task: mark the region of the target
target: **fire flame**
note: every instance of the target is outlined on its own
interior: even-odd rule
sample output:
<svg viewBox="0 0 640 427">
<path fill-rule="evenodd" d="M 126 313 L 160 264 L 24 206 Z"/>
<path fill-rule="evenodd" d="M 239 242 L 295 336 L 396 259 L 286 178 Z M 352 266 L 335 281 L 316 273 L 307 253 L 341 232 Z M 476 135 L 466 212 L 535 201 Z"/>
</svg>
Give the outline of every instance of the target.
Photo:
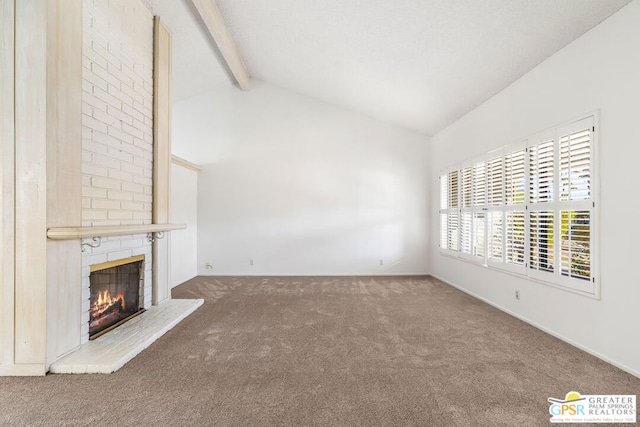
<svg viewBox="0 0 640 427">
<path fill-rule="evenodd" d="M 120 300 L 121 300 L 121 306 L 120 310 L 125 310 L 125 304 L 124 295 L 121 293 L 112 298 L 108 290 L 103 291 L 105 292 L 99 292 L 98 297 L 94 302 L 91 308 L 91 314 L 92 318 L 96 318 L 106 311 Z"/>
</svg>

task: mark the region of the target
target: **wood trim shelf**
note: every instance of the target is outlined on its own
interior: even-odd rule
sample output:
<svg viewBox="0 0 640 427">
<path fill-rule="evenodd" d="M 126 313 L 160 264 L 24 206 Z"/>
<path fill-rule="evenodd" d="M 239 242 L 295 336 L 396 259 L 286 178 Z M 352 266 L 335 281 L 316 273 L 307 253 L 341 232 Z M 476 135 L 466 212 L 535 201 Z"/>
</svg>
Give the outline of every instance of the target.
<svg viewBox="0 0 640 427">
<path fill-rule="evenodd" d="M 197 172 L 201 172 L 201 167 L 187 160 L 175 155 L 172 155 L 172 163 Z"/>
<path fill-rule="evenodd" d="M 47 231 L 47 238 L 54 240 L 64 240 L 81 239 L 97 237 L 103 237 L 123 235 L 129 235 L 153 233 L 185 229 L 187 228 L 186 224 L 168 224 L 153 224 L 135 225 L 113 226 L 77 227 L 61 227 L 49 228 Z"/>
</svg>

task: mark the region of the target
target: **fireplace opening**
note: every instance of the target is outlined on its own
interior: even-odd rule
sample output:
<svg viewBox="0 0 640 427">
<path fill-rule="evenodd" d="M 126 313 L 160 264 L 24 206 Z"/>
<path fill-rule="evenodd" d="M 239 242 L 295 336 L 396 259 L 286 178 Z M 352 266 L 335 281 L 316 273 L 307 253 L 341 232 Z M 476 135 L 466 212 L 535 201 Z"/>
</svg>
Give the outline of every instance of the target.
<svg viewBox="0 0 640 427">
<path fill-rule="evenodd" d="M 91 266 L 90 271 L 90 305 L 89 338 L 94 339 L 118 326 L 131 318 L 144 311 L 140 306 L 140 291 L 144 268 L 144 255 Z"/>
</svg>

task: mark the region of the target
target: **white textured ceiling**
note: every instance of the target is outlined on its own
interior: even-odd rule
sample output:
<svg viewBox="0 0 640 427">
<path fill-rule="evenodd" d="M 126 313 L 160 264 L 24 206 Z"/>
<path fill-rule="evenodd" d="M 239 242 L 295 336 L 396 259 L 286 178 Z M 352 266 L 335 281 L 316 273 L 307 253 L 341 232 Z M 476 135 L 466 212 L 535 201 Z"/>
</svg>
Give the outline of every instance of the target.
<svg viewBox="0 0 640 427">
<path fill-rule="evenodd" d="M 216 1 L 250 75 L 263 81 L 410 129 L 432 135 L 494 95 L 551 55 L 631 1 L 629 0 L 218 0 Z M 173 34 L 174 50 L 174 99 L 179 100 L 229 82 L 199 21 L 194 17 L 190 0 L 144 0 L 155 13 L 160 15 Z"/>
</svg>

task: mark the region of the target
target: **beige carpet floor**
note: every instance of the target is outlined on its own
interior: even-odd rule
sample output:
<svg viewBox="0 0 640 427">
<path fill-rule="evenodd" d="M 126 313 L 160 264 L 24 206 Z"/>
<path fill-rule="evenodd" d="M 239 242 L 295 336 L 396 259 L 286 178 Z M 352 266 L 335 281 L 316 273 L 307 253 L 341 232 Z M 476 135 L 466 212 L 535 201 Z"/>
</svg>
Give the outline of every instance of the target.
<svg viewBox="0 0 640 427">
<path fill-rule="evenodd" d="M 562 397 L 572 389 L 583 394 L 640 394 L 640 379 L 624 372 L 430 277 L 199 277 L 173 289 L 174 298 L 204 298 L 206 304 L 113 375 L 52 375 L 42 378 L 0 378 L 0 426 L 436 426 L 550 426 L 547 397 Z"/>
</svg>

